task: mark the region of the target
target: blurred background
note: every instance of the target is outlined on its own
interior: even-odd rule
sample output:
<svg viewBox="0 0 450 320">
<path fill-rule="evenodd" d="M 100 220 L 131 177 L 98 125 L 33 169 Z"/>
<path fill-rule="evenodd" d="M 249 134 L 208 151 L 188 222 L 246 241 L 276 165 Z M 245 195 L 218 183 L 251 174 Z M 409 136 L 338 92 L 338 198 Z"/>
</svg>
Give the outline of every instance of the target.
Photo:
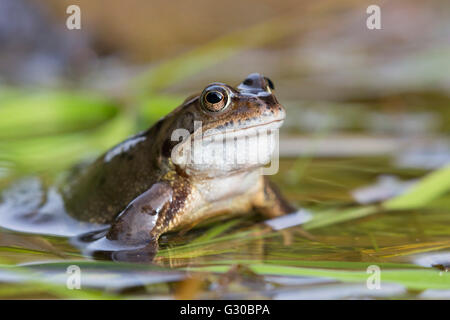
<svg viewBox="0 0 450 320">
<path fill-rule="evenodd" d="M 288 116 L 281 132 L 280 171 L 274 178 L 291 201 L 310 210 L 342 209 L 384 200 L 401 193 L 405 188 L 430 172 L 450 164 L 450 2 L 443 0 L 420 1 L 302 0 L 229 0 L 225 2 L 142 0 L 96 0 L 0 0 L 0 189 L 23 176 L 38 175 L 50 182 L 63 171 L 82 161 L 93 158 L 133 133 L 146 128 L 176 107 L 190 94 L 201 92 L 208 83 L 218 81 L 237 85 L 249 73 L 260 72 L 274 81 L 277 99 L 286 107 Z M 449 248 L 449 192 L 430 206 L 439 212 L 415 211 L 413 216 L 378 216 L 378 220 L 356 220 L 360 215 L 348 216 L 349 223 L 326 222 L 328 227 L 313 230 L 320 243 L 309 243 L 306 251 L 283 251 L 281 241 L 266 244 L 273 254 L 296 260 L 345 261 L 417 261 L 407 255 Z M 19 241 L 22 254 L 2 252 L 2 258 L 14 263 L 59 258 L 55 252 L 74 251 L 69 245 L 51 239 L 45 246 L 34 238 L 0 235 L 0 245 L 8 248 Z M 81 30 L 66 29 L 67 6 L 77 4 L 81 10 Z M 373 4 L 381 7 L 381 30 L 369 30 L 366 25 L 368 6 Z M 178 265 L 202 262 L 209 257 L 206 251 L 193 257 L 178 256 Z M 330 290 L 331 294 L 320 292 L 325 297 L 339 297 L 341 290 Z M 248 258 L 255 250 L 240 248 L 239 254 Z M 173 266 L 172 257 L 162 255 L 163 264 Z M 25 248 L 46 252 L 42 257 Z M 386 295 L 406 295 L 403 291 L 394 291 Z M 50 243 L 58 249 L 48 250 Z"/>
<path fill-rule="evenodd" d="M 18 172 L 57 170 L 75 162 L 84 156 L 103 150 L 135 131 L 146 127 L 179 104 L 186 96 L 200 91 L 209 82 L 216 81 L 237 84 L 250 72 L 260 72 L 274 80 L 279 100 L 288 108 L 288 119 L 282 132 L 285 138 L 281 146 L 282 155 L 299 156 L 314 150 L 316 155 L 343 156 L 397 153 L 413 144 L 414 158 L 398 155 L 400 162 L 410 162 L 422 157 L 429 157 L 418 166 L 435 167 L 448 160 L 449 146 L 436 137 L 449 133 L 450 123 L 448 92 L 450 88 L 450 10 L 447 1 L 380 1 L 382 30 L 369 30 L 366 25 L 368 1 L 231 1 L 219 6 L 203 0 L 192 2 L 131 0 L 125 5 L 120 1 L 65 1 L 1 0 L 0 5 L 0 159 L 4 176 L 14 175 Z M 67 8 L 72 3 L 81 8 L 81 30 L 66 29 Z M 322 142 L 313 141 L 310 136 L 318 133 Z M 328 141 L 322 139 L 324 134 L 333 138 Z M 418 152 L 427 147 L 427 152 Z"/>
<path fill-rule="evenodd" d="M 316 155 L 343 156 L 397 153 L 413 145 L 416 157 L 400 157 L 402 162 L 411 162 L 420 156 L 419 147 L 430 149 L 436 155 L 418 166 L 435 167 L 448 160 L 449 146 L 436 137 L 449 132 L 450 124 L 448 92 L 450 88 L 450 10 L 447 1 L 380 1 L 382 30 L 369 30 L 366 25 L 368 1 L 231 1 L 219 6 L 203 0 L 192 2 L 131 0 L 125 5 L 120 1 L 65 1 L 1 0 L 0 5 L 0 151 L 0 161 L 4 161 L 3 176 L 19 171 L 57 169 L 119 141 L 125 136 L 145 127 L 178 105 L 186 96 L 200 91 L 209 82 L 216 81 L 237 84 L 250 72 L 260 72 L 274 80 L 279 100 L 288 108 L 288 118 L 283 131 L 282 155 L 299 156 L 314 150 Z M 72 3 L 81 8 L 81 30 L 66 29 L 67 8 Z M 309 135 L 330 136 L 330 141 L 314 142 Z M 77 146 L 67 148 L 75 132 L 79 135 L 74 142 Z M 109 125 L 111 132 L 102 134 L 101 129 Z"/>
</svg>

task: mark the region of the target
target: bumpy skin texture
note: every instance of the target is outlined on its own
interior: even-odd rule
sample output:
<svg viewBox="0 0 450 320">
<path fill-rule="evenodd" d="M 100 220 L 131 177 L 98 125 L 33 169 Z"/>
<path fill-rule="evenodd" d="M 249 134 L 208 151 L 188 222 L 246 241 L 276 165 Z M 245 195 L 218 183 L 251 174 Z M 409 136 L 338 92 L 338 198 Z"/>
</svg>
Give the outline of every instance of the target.
<svg viewBox="0 0 450 320">
<path fill-rule="evenodd" d="M 119 260 L 149 260 L 157 247 L 157 239 L 165 232 L 193 225 L 203 220 L 220 215 L 243 214 L 255 209 L 270 218 L 294 211 L 293 207 L 284 199 L 274 185 L 265 177 L 260 175 L 258 167 L 251 166 L 205 172 L 192 170 L 186 167 L 175 165 L 171 158 L 172 150 L 180 141 L 172 141 L 171 134 L 176 129 L 186 129 L 192 137 L 197 129 L 193 122 L 201 120 L 203 132 L 213 129 L 223 132 L 238 132 L 249 128 L 276 124 L 281 126 L 285 112 L 272 93 L 273 85 L 270 80 L 258 74 L 251 74 L 236 88 L 219 83 L 215 83 L 207 87 L 202 95 L 189 99 L 149 129 L 130 138 L 108 151 L 73 179 L 62 190 L 67 212 L 78 219 L 98 223 L 112 224 L 106 237 L 109 241 L 144 246 L 140 248 L 115 257 Z M 204 95 L 218 86 L 229 100 L 226 108 L 220 112 L 211 112 L 205 109 Z"/>
</svg>

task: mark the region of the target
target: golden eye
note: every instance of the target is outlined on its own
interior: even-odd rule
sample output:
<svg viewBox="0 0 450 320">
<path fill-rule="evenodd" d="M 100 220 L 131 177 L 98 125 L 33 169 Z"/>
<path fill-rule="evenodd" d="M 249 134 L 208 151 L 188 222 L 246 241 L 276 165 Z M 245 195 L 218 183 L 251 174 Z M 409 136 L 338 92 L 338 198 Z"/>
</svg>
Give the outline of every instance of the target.
<svg viewBox="0 0 450 320">
<path fill-rule="evenodd" d="M 201 101 L 202 105 L 207 111 L 212 112 L 217 112 L 221 111 L 227 107 L 229 100 L 228 94 L 226 90 L 220 87 L 215 87 L 206 88 L 202 94 Z"/>
</svg>

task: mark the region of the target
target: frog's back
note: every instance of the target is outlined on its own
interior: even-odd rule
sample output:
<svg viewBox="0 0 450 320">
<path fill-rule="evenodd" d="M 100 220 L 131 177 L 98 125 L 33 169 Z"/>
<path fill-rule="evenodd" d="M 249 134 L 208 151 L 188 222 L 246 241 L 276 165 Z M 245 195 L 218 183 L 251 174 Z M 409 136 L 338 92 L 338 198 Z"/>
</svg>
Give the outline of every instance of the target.
<svg viewBox="0 0 450 320">
<path fill-rule="evenodd" d="M 96 223 L 110 223 L 125 208 L 127 204 L 150 187 L 160 176 L 161 171 L 152 156 L 152 151 L 154 147 L 154 143 L 151 138 L 151 132 L 147 131 L 136 135 L 115 146 L 72 178 L 61 188 L 65 204 L 66 211 L 72 216 L 80 220 Z"/>
</svg>

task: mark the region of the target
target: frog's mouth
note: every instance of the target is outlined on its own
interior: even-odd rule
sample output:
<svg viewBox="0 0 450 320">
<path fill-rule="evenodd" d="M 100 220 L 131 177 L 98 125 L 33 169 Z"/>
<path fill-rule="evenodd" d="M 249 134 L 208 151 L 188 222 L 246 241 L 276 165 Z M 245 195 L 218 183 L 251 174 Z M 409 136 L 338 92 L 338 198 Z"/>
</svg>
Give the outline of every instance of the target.
<svg viewBox="0 0 450 320">
<path fill-rule="evenodd" d="M 227 130 L 205 130 L 203 134 L 196 132 L 191 135 L 191 139 L 187 139 L 176 152 L 177 156 L 174 158 L 172 155 L 172 161 L 183 169 L 189 175 L 198 175 L 214 177 L 240 171 L 261 167 L 267 165 L 272 159 L 274 152 L 278 146 L 278 129 L 282 126 L 284 119 L 278 119 L 268 122 L 255 124 L 243 127 L 227 128 Z"/>
<path fill-rule="evenodd" d="M 242 127 L 229 128 L 224 130 L 210 129 L 205 131 L 203 135 L 203 139 L 208 139 L 220 135 L 224 135 L 228 138 L 250 137 L 256 134 L 262 134 L 265 132 L 269 133 L 273 131 L 277 131 L 284 123 L 284 117 L 283 119 L 279 119 L 268 122 L 255 124 Z"/>
</svg>

